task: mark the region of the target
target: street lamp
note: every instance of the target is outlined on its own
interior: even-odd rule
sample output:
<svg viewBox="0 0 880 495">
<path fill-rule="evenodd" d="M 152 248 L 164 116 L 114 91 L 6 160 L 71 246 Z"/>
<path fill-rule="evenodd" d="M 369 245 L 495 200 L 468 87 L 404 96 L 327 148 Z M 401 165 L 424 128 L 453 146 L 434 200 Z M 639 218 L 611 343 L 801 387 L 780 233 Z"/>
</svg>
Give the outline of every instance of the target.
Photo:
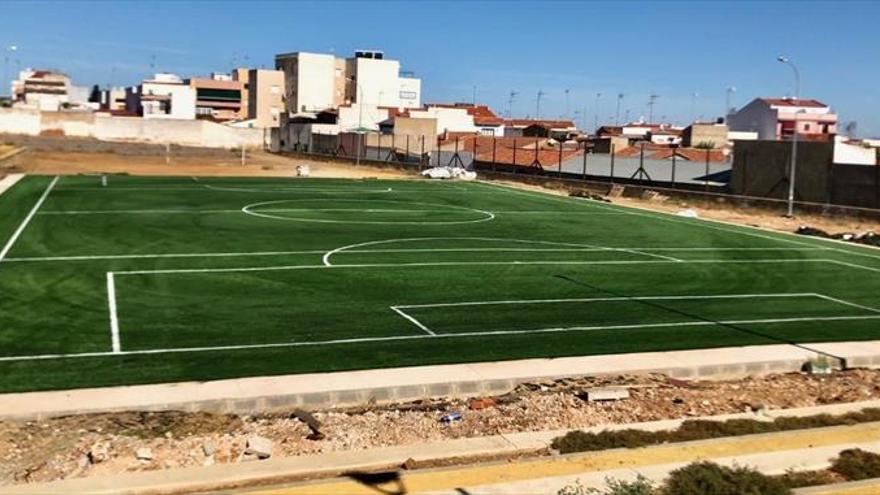
<svg viewBox="0 0 880 495">
<path fill-rule="evenodd" d="M 602 95 L 602 92 L 597 92 L 596 95 L 595 107 L 594 116 L 594 133 L 597 133 L 599 126 L 599 102 Z"/>
<path fill-rule="evenodd" d="M 359 113 L 358 118 L 358 129 L 357 127 L 358 140 L 356 154 L 356 166 L 360 166 L 360 160 L 361 150 L 363 146 L 363 141 L 362 137 L 363 129 L 362 123 L 363 115 L 363 88 L 354 77 L 347 77 L 349 81 L 354 83 L 356 87 L 358 108 Z"/>
<path fill-rule="evenodd" d="M 10 100 L 12 96 L 11 91 L 11 81 L 8 76 L 8 67 L 10 59 L 10 53 L 17 51 L 18 47 L 15 45 L 10 45 L 5 47 L 4 54 L 4 63 L 3 84 L 9 84 L 10 92 Z"/>
<path fill-rule="evenodd" d="M 798 136 L 798 114 L 795 112 L 793 130 L 789 181 L 788 200 L 788 208 L 787 217 L 793 217 L 795 189 L 795 185 Z M 786 57 L 781 55 L 776 58 L 778 62 L 788 65 L 793 71 L 795 79 L 795 105 L 799 99 L 800 76 L 797 67 Z"/>
</svg>

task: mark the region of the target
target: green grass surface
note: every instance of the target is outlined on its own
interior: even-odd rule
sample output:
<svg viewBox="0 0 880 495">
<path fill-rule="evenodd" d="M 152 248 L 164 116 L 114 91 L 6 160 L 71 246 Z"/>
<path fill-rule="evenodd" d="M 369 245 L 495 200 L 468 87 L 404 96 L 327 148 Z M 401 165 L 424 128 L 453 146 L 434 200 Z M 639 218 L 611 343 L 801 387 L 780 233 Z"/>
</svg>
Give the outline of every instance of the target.
<svg viewBox="0 0 880 495">
<path fill-rule="evenodd" d="M 880 331 L 880 252 L 864 248 L 478 183 L 217 178 L 204 179 L 110 176 L 105 188 L 98 176 L 61 177 L 0 262 L 0 391 L 19 391 L 446 363 L 762 344 L 876 339 Z M 51 177 L 27 177 L 0 197 L 0 249 L 4 248 L 52 181 Z M 116 315 L 118 348 L 114 349 L 112 314 Z"/>
</svg>

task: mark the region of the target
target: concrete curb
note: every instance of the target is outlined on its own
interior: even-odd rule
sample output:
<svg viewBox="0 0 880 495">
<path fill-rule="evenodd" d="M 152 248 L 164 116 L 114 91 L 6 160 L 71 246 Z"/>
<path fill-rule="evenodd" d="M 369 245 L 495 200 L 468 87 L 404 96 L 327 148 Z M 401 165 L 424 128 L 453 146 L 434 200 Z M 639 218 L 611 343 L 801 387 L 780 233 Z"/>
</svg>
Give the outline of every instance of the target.
<svg viewBox="0 0 880 495">
<path fill-rule="evenodd" d="M 693 350 L 492 362 L 263 377 L 211 381 L 7 394 L 0 395 L 0 419 L 37 419 L 65 415 L 128 410 L 175 410 L 249 414 L 297 407 L 314 409 L 409 401 L 433 397 L 467 397 L 504 394 L 522 383 L 570 377 L 629 374 L 662 373 L 676 378 L 697 379 L 723 379 L 759 374 L 799 371 L 816 353 L 803 348 L 787 345 L 767 345 Z M 880 366 L 880 341 L 809 344 L 810 349 L 840 357 L 852 366 Z"/>
<path fill-rule="evenodd" d="M 136 494 L 218 490 L 258 484 L 263 485 L 282 483 L 311 478 L 337 476 L 350 471 L 375 471 L 397 469 L 410 458 L 417 462 L 459 459 L 475 459 L 536 453 L 548 447 L 553 438 L 564 434 L 571 430 L 546 431 L 514 433 L 493 436 L 458 439 L 357 451 L 335 452 L 306 456 L 270 459 L 266 461 L 184 468 L 65 480 L 56 482 L 0 487 L 1 494 L 74 493 L 127 493 Z M 880 407 L 880 400 L 767 411 L 764 417 L 796 416 L 823 414 L 840 414 L 872 407 Z M 603 425 L 582 429 L 594 432 L 630 428 L 652 431 L 677 428 L 685 419 L 677 419 L 618 425 Z M 751 413 L 740 413 L 687 419 L 719 420 L 761 417 Z M 699 445 L 723 439 L 686 442 L 690 445 Z M 812 465 L 803 464 L 802 469 L 813 469 Z M 571 454 L 562 458 L 588 454 Z"/>
</svg>

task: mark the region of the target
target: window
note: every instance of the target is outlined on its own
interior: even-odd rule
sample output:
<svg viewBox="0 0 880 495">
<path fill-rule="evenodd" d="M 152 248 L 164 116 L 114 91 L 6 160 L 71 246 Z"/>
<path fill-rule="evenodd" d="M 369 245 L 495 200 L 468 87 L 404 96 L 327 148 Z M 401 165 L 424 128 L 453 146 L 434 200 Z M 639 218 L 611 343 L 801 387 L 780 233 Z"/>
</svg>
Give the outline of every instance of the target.
<svg viewBox="0 0 880 495">
<path fill-rule="evenodd" d="M 270 89 L 270 92 L 273 94 L 279 94 L 280 92 L 280 87 L 277 85 L 272 85 Z"/>
<path fill-rule="evenodd" d="M 805 131 L 809 131 L 811 130 L 811 126 L 808 122 L 807 124 L 804 124 L 804 129 Z"/>
</svg>

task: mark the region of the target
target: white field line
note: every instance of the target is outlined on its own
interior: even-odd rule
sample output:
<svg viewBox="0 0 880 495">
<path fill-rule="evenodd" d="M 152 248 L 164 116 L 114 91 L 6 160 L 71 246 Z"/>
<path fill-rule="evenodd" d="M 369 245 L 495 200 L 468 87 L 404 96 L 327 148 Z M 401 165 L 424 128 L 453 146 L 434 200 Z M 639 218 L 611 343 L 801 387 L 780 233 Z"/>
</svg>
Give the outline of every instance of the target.
<svg viewBox="0 0 880 495">
<path fill-rule="evenodd" d="M 864 310 L 875 313 L 880 313 L 880 309 L 875 308 L 843 300 L 822 294 L 814 294 L 823 299 L 840 304 Z"/>
<path fill-rule="evenodd" d="M 38 360 L 135 355 L 147 355 L 238 350 L 316 346 L 325 345 L 383 342 L 407 340 L 472 337 L 569 332 L 577 331 L 620 330 L 658 328 L 691 327 L 723 325 L 773 324 L 819 321 L 851 321 L 880 319 L 880 315 L 872 316 L 840 316 L 805 318 L 788 318 L 741 320 L 730 320 L 714 322 L 703 321 L 626 325 L 552 328 L 529 330 L 507 330 L 480 332 L 468 332 L 430 335 L 426 334 L 363 338 L 340 339 L 320 341 L 271 343 L 159 349 L 150 349 L 115 352 L 93 352 L 62 354 L 51 354 L 24 356 L 10 356 L 0 357 L 0 362 Z"/>
<path fill-rule="evenodd" d="M 818 294 L 812 293 L 760 293 L 756 294 L 738 294 L 654 296 L 614 297 L 584 298 L 541 299 L 521 300 L 503 300 L 471 301 L 448 303 L 441 303 L 406 305 L 397 305 L 396 308 L 410 309 L 490 305 L 544 304 L 549 303 L 576 302 L 597 302 L 630 301 L 675 300 L 698 300 L 721 299 L 743 299 L 823 297 Z"/>
<path fill-rule="evenodd" d="M 251 257 L 280 256 L 304 254 L 326 254 L 327 249 L 315 250 L 232 252 L 185 253 L 132 254 L 106 255 L 85 255 L 6 258 L 5 262 L 75 261 L 130 259 L 221 257 Z M 336 254 L 361 254 L 406 253 L 461 252 L 563 252 L 567 253 L 584 252 L 606 252 L 609 248 L 586 248 L 576 247 L 554 248 L 500 248 L 459 248 L 365 249 L 361 250 L 357 249 L 347 250 Z M 649 247 L 639 249 L 646 252 L 658 251 L 663 252 L 707 252 L 720 251 L 727 252 L 820 251 L 824 248 L 776 248 L 772 247 L 764 248 L 753 248 L 747 247 L 739 248 Z M 630 249 L 624 247 L 612 249 Z"/>
<path fill-rule="evenodd" d="M 0 253 L 0 263 L 2 263 L 4 259 L 26 227 L 48 196 L 56 184 L 59 180 L 60 176 L 55 176 L 28 214 L 13 234 L 9 239 Z"/>
<path fill-rule="evenodd" d="M 112 352 L 117 354 L 121 352 L 121 347 L 117 309 L 116 295 L 114 273 L 112 272 L 107 272 L 106 276 L 108 303 L 108 309 L 111 333 L 111 344 Z"/>
<path fill-rule="evenodd" d="M 107 187 L 108 183 L 107 177 L 106 175 L 102 175 L 101 178 L 101 183 L 102 187 Z"/>
<path fill-rule="evenodd" d="M 107 210 L 60 210 L 40 211 L 39 215 L 91 215 L 114 214 L 206 214 L 229 213 L 241 213 L 242 209 L 149 209 Z M 319 212 L 367 212 L 420 213 L 448 213 L 450 209 L 390 209 L 368 208 L 263 208 L 257 212 L 308 212 L 312 211 Z M 605 216 L 610 215 L 624 215 L 628 213 L 620 212 L 602 212 L 598 213 L 588 212 L 578 212 L 566 211 L 562 212 L 544 211 L 519 211 L 515 210 L 503 211 L 484 210 L 487 212 L 497 214 L 536 214 L 588 216 L 595 215 Z"/>
<path fill-rule="evenodd" d="M 322 264 L 329 266 L 333 264 L 329 261 L 333 255 L 343 252 L 354 250 L 361 247 L 386 244 L 411 242 L 444 240 L 442 241 L 459 240 L 502 242 L 517 242 L 531 244 L 566 246 L 595 249 L 602 251 L 620 251 L 677 262 L 684 261 L 679 259 L 662 255 L 648 253 L 626 248 L 617 248 L 578 243 L 568 243 L 549 241 L 539 241 L 481 237 L 420 237 L 418 238 L 386 239 L 382 240 L 362 242 L 336 248 L 326 252 L 322 258 Z"/>
<path fill-rule="evenodd" d="M 579 204 L 606 211 L 622 211 L 632 215 L 699 227 L 786 243 L 809 247 L 816 247 L 809 243 L 784 237 L 804 237 L 793 233 L 769 230 L 758 227 L 750 227 L 720 220 L 700 218 L 694 221 L 690 221 L 679 218 L 669 213 L 659 212 L 646 208 L 634 206 L 625 206 L 601 203 L 588 203 L 589 200 L 576 200 L 536 191 L 525 190 L 511 186 L 478 181 L 477 183 L 489 187 L 545 199 L 559 201 L 569 204 Z M 825 246 L 821 249 L 848 255 L 861 256 L 880 260 L 880 254 L 873 254 L 835 247 Z M 818 237 L 810 237 L 819 243 L 833 243 L 849 247 L 866 250 L 875 249 L 870 247 L 849 243 L 835 239 L 830 239 Z M 863 268 L 872 270 L 872 268 L 854 265 Z"/>
<path fill-rule="evenodd" d="M 432 336 L 436 336 L 436 333 L 435 333 L 415 318 L 400 309 L 396 306 L 390 306 L 391 309 L 398 314 L 412 323 L 420 329 Z"/>
<path fill-rule="evenodd" d="M 115 275 L 185 274 L 190 273 L 219 273 L 242 272 L 296 270 L 305 269 L 389 268 L 435 267 L 450 266 L 524 265 L 639 265 L 662 264 L 762 264 L 795 263 L 825 263 L 835 261 L 821 258 L 813 259 L 761 259 L 739 260 L 687 260 L 681 261 L 659 260 L 621 260 L 599 261 L 502 261 L 444 262 L 384 263 L 347 264 L 335 265 L 285 265 L 258 267 L 203 268 L 183 269 L 164 269 L 115 271 Z"/>
</svg>

